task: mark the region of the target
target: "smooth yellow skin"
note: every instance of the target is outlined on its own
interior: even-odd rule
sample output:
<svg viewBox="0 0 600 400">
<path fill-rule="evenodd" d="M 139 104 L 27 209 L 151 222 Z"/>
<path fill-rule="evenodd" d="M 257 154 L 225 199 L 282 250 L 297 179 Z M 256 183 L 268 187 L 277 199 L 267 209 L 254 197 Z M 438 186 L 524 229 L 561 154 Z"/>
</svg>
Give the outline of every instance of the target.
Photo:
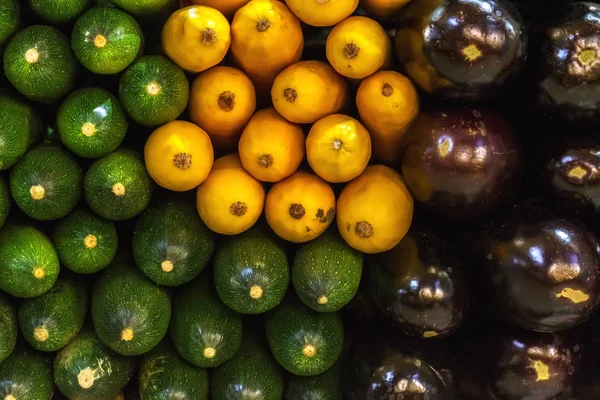
<svg viewBox="0 0 600 400">
<path fill-rule="evenodd" d="M 214 158 L 214 151 L 209 137 L 205 131 L 190 122 L 175 120 L 159 127 L 149 137 L 144 148 L 144 155 L 146 168 L 155 182 L 162 187 L 174 191 L 188 191 L 200 185 L 207 177 L 211 169 Z M 189 164 L 182 165 L 181 161 L 187 159 L 187 155 L 191 156 Z"/>
<path fill-rule="evenodd" d="M 412 222 L 414 202 L 400 175 L 390 168 L 382 165 L 375 165 L 367 168 L 362 175 L 348 184 L 339 196 L 337 203 L 337 226 L 344 240 L 352 247 L 364 253 L 371 254 L 387 251 L 396 246 L 406 234 Z M 362 222 L 367 222 L 372 227 L 372 235 L 368 237 L 362 237 L 357 234 L 357 224 Z"/>
<path fill-rule="evenodd" d="M 301 127 L 286 120 L 271 107 L 257 112 L 251 119 L 243 131 L 238 145 L 240 158 L 245 169 L 258 180 L 265 182 L 278 182 L 292 175 L 298 168 L 305 154 L 305 136 Z"/>
<path fill-rule="evenodd" d="M 303 243 L 311 240 L 322 234 L 333 221 L 336 206 L 334 192 L 328 184 L 315 175 L 306 172 L 298 171 L 290 177 L 272 186 L 266 198 L 265 215 L 268 223 L 275 233 L 282 238 L 293 243 Z M 291 217 L 290 212 L 295 213 L 297 218 Z M 301 206 L 304 213 L 298 213 Z"/>
<path fill-rule="evenodd" d="M 369 18 L 361 16 L 354 16 L 346 19 L 334 27 L 328 37 L 326 44 L 326 51 L 327 59 L 336 71 L 342 75 L 354 79 L 362 79 L 374 73 L 388 65 L 391 60 L 392 50 L 392 43 L 386 32 L 380 24 Z M 354 58 L 347 58 L 345 50 L 348 45 L 359 47 Z"/>
<path fill-rule="evenodd" d="M 390 20 L 394 18 L 403 7 L 412 0 L 360 0 L 360 4 L 363 9 L 372 17 L 378 20 Z"/>
<path fill-rule="evenodd" d="M 284 0 L 289 8 L 300 20 L 309 25 L 320 27 L 331 26 L 337 24 L 351 15 L 358 8 L 359 0 Z"/>
<path fill-rule="evenodd" d="M 396 165 L 399 161 L 401 142 L 406 132 L 417 117 L 419 112 L 419 100 L 416 88 L 408 78 L 396 71 L 379 71 L 363 80 L 359 87 L 356 98 L 356 102 L 360 118 L 370 133 L 373 146 L 373 152 L 381 162 L 391 165 Z"/>
<path fill-rule="evenodd" d="M 348 82 L 327 63 L 319 61 L 303 61 L 291 65 L 281 72 L 274 81 L 271 91 L 271 95 L 274 106 L 279 113 L 289 121 L 304 124 L 310 124 L 330 114 L 336 113 L 345 105 L 348 94 Z"/>
<path fill-rule="evenodd" d="M 237 10 L 246 4 L 251 0 L 191 0 L 191 4 L 201 5 L 214 8 L 221 12 L 225 16 L 228 18 L 234 17 L 233 16 Z"/>
<path fill-rule="evenodd" d="M 256 105 L 256 95 L 254 87 L 251 81 L 243 72 L 238 69 L 226 66 L 217 66 L 199 74 L 192 83 L 188 108 L 191 121 L 206 130 L 214 144 L 216 148 L 233 149 L 242 130 L 255 111 Z"/>
<path fill-rule="evenodd" d="M 300 60 L 304 43 L 303 33 L 299 19 L 281 2 L 274 0 L 253 0 L 236 12 L 231 26 L 232 38 L 231 53 L 234 59 L 250 77 L 258 91 L 268 93 L 275 78 L 284 68 Z M 263 32 L 259 31 L 259 26 L 263 28 Z M 264 28 L 268 21 L 268 28 Z"/>
<path fill-rule="evenodd" d="M 341 114 L 334 114 L 323 118 L 313 125 L 306 140 L 307 158 L 310 165 L 314 172 L 327 182 L 336 183 L 348 182 L 361 174 L 367 166 L 371 155 L 371 141 L 369 133 L 359 121 L 351 117 Z"/>
<path fill-rule="evenodd" d="M 201 218 L 210 229 L 217 233 L 227 235 L 235 235 L 243 232 L 253 226 L 260 216 L 263 210 L 265 198 L 265 192 L 262 184 L 244 170 L 237 153 L 233 153 L 215 160 L 213 167 L 207 179 L 197 189 L 197 207 Z M 235 214 L 236 206 L 241 203 L 246 207 L 242 213 Z"/>
<path fill-rule="evenodd" d="M 162 29 L 162 46 L 164 51 L 174 62 L 187 71 L 198 73 L 214 66 L 221 62 L 229 50 L 231 42 L 231 32 L 229 22 L 220 12 L 212 8 L 203 6 L 190 6 L 175 11 L 169 18 Z M 212 35 L 206 35 L 210 31 Z"/>
</svg>

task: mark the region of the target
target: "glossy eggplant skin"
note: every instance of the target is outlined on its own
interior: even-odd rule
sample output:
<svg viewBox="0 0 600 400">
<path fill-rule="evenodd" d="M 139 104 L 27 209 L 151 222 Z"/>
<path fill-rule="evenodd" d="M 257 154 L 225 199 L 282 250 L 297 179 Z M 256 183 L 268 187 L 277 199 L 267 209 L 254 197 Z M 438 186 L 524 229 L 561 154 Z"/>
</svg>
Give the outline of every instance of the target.
<svg viewBox="0 0 600 400">
<path fill-rule="evenodd" d="M 566 121 L 593 123 L 600 123 L 600 109 L 597 105 L 600 101 L 600 5 L 589 2 L 565 2 L 565 4 L 552 10 L 542 17 L 538 18 L 539 23 L 532 27 L 532 41 L 530 58 L 533 63 L 536 101 L 539 111 L 548 116 L 557 116 Z"/>
<path fill-rule="evenodd" d="M 486 226 L 474 233 L 468 245 L 471 252 L 470 266 L 475 274 L 479 273 L 484 284 L 484 289 L 497 313 L 513 323 L 527 329 L 543 332 L 553 332 L 569 329 L 586 321 L 597 309 L 600 298 L 600 242 L 581 225 L 557 216 L 549 211 L 529 206 L 514 206 Z"/>
<path fill-rule="evenodd" d="M 407 74 L 421 89 L 435 97 L 444 99 L 477 100 L 489 99 L 501 93 L 523 68 L 527 46 L 527 35 L 520 15 L 515 7 L 507 0 L 414 0 L 403 9 L 399 18 L 395 41 L 396 53 L 400 63 Z"/>
<path fill-rule="evenodd" d="M 471 218 L 480 216 L 508 202 L 514 195 L 520 182 L 522 159 L 522 146 L 514 132 L 505 120 L 487 110 L 468 108 L 447 108 L 422 113 L 407 133 L 403 141 L 402 162 L 402 173 L 415 200 L 423 204 L 427 209 L 445 217 L 458 218 Z"/>
<path fill-rule="evenodd" d="M 468 309 L 468 297 L 463 264 L 449 246 L 431 233 L 421 230 L 415 230 L 408 233 L 396 247 L 389 251 L 375 255 L 368 260 L 369 265 L 366 269 L 369 290 L 384 318 L 402 333 L 422 338 L 440 338 L 452 334 L 460 325 Z"/>
<path fill-rule="evenodd" d="M 428 352 L 422 351 L 423 345 L 408 338 L 395 338 L 379 334 L 369 334 L 367 335 L 354 335 L 347 341 L 343 361 L 344 370 L 342 386 L 344 390 L 344 399 L 349 400 L 455 400 L 455 391 L 451 370 L 442 365 L 445 361 L 440 361 L 442 353 L 435 351 Z M 435 356 L 431 356 L 434 352 L 440 359 Z"/>
</svg>

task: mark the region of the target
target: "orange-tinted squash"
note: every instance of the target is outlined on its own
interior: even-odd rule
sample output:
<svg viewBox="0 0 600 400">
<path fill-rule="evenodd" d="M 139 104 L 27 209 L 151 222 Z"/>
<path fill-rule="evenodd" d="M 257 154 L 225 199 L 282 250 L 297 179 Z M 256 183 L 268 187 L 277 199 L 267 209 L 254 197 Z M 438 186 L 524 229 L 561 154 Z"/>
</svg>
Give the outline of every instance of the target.
<svg viewBox="0 0 600 400">
<path fill-rule="evenodd" d="M 207 177 L 213 164 L 213 148 L 209 137 L 205 131 L 190 122 L 175 120 L 159 127 L 149 137 L 144 148 L 144 156 L 146 168 L 155 182 L 162 187 L 174 191 L 188 191 L 200 185 Z"/>
<path fill-rule="evenodd" d="M 314 172 L 328 182 L 337 183 L 350 181 L 360 175 L 367 166 L 371 155 L 371 142 L 369 133 L 361 123 L 354 118 L 341 114 L 332 114 L 318 121 L 312 126 L 306 141 L 306 149 L 308 161 Z"/>
<path fill-rule="evenodd" d="M 351 247 L 368 254 L 378 253 L 389 250 L 398 244 L 408 231 L 412 221 L 414 205 L 413 199 L 399 174 L 390 168 L 382 165 L 375 165 L 367 168 L 362 175 L 348 184 L 339 196 L 337 204 L 337 223 L 339 231 L 344 239 Z"/>
<path fill-rule="evenodd" d="M 344 106 L 348 95 L 348 82 L 327 63 L 320 61 L 303 61 L 291 65 L 282 71 L 275 80 L 271 91 L 271 95 L 274 106 L 281 115 L 291 122 L 306 124 L 313 123 L 326 116 L 338 112 Z"/>
<path fill-rule="evenodd" d="M 363 9 L 373 18 L 384 21 L 392 20 L 405 5 L 412 0 L 360 0 L 360 4 Z"/>
<path fill-rule="evenodd" d="M 305 154 L 305 136 L 301 127 L 286 120 L 271 107 L 258 112 L 250 119 L 241 136 L 238 147 L 241 161 L 245 169 L 258 180 L 266 182 L 278 182 L 292 175 L 298 168 Z"/>
<path fill-rule="evenodd" d="M 162 46 L 165 53 L 177 64 L 182 68 L 191 72 L 201 72 L 221 62 L 229 50 L 231 42 L 231 32 L 229 22 L 220 12 L 210 7 L 198 6 L 190 6 L 175 11 L 166 22 L 162 31 Z"/>
<path fill-rule="evenodd" d="M 416 88 L 408 78 L 396 71 L 380 71 L 362 80 L 357 93 L 356 102 L 360 117 L 370 133 L 373 146 L 373 152 L 380 161 L 391 166 L 398 166 L 401 142 L 404 135 L 419 113 L 419 100 Z"/>
<path fill-rule="evenodd" d="M 232 38 L 231 52 L 234 60 L 248 75 L 255 85 L 257 91 L 268 93 L 275 78 L 284 68 L 300 60 L 302 52 L 304 40 L 300 22 L 284 3 L 274 0 L 252 0 L 236 12 L 232 24 Z"/>
<path fill-rule="evenodd" d="M 193 4 L 206 6 L 214 8 L 221 12 L 224 16 L 228 18 L 232 18 L 236 11 L 240 8 L 246 4 L 251 0 L 191 0 L 190 2 Z"/>
<path fill-rule="evenodd" d="M 298 243 L 306 242 L 319 236 L 326 230 L 335 218 L 335 196 L 331 187 L 317 176 L 303 171 L 299 171 L 288 178 L 273 185 L 267 196 L 265 207 L 265 215 L 268 223 L 275 233 L 282 238 L 291 242 Z"/>
<path fill-rule="evenodd" d="M 358 8 L 359 0 L 285 0 L 286 4 L 295 15 L 306 24 L 321 27 L 335 25 L 350 16 Z"/>
<path fill-rule="evenodd" d="M 354 16 L 346 19 L 334 27 L 327 38 L 326 47 L 327 59 L 337 72 L 349 78 L 356 79 L 362 79 L 390 65 L 392 61 L 392 44 L 388 35 L 381 25 L 372 19 L 361 16 Z"/>
<path fill-rule="evenodd" d="M 216 148 L 230 150 L 234 150 L 241 131 L 256 109 L 256 96 L 254 86 L 248 77 L 238 69 L 226 66 L 216 66 L 198 75 L 191 86 L 189 105 L 189 112 L 191 121 L 206 130 Z"/>
</svg>

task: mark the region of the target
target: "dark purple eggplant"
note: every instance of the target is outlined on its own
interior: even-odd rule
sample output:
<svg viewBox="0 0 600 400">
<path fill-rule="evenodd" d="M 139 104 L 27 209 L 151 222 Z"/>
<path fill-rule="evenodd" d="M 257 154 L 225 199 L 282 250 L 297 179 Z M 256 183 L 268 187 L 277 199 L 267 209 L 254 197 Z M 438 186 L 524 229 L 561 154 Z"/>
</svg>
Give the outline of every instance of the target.
<svg viewBox="0 0 600 400">
<path fill-rule="evenodd" d="M 551 332 L 569 329 L 584 322 L 596 311 L 600 298 L 600 242 L 583 226 L 558 216 L 548 211 L 528 206 L 512 208 L 480 230 L 473 232 L 472 237 L 465 244 L 464 250 L 470 253 L 469 262 L 474 274 L 478 274 L 483 286 L 479 288 L 485 293 L 495 311 L 506 319 L 526 329 L 544 332 Z"/>
<path fill-rule="evenodd" d="M 452 108 L 422 113 L 406 135 L 403 145 L 402 162 L 402 173 L 416 201 L 424 204 L 429 210 L 447 217 L 466 218 L 480 216 L 508 202 L 516 192 L 520 179 L 520 171 L 522 163 L 522 147 L 514 132 L 507 122 L 489 111 L 466 108 Z"/>
<path fill-rule="evenodd" d="M 600 57 L 600 4 L 588 2 L 565 2 L 565 4 L 539 17 L 532 30 L 531 59 L 534 65 L 534 80 L 536 87 L 536 102 L 541 112 L 549 116 L 558 116 L 569 121 L 599 123 L 600 119 Z"/>
<path fill-rule="evenodd" d="M 369 265 L 366 269 L 367 286 L 379 309 L 389 323 L 405 334 L 423 338 L 439 338 L 450 335 L 459 327 L 468 308 L 468 298 L 463 265 L 449 246 L 431 233 L 423 231 L 412 231 L 392 250 L 376 255 L 369 259 Z"/>
<path fill-rule="evenodd" d="M 397 56 L 405 71 L 420 88 L 438 98 L 450 98 L 466 100 L 480 100 L 494 97 L 502 92 L 513 80 L 521 70 L 524 64 L 527 44 L 526 35 L 520 15 L 517 10 L 510 2 L 503 0 L 414 0 L 405 7 L 400 14 L 395 43 Z"/>
</svg>

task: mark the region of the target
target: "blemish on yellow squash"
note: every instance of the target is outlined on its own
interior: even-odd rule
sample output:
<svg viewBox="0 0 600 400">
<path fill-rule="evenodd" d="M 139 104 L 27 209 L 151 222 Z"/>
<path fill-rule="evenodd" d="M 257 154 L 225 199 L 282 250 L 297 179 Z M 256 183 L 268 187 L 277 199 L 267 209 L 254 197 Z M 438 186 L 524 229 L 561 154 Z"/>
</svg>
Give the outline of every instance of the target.
<svg viewBox="0 0 600 400">
<path fill-rule="evenodd" d="M 343 238 L 351 247 L 368 254 L 383 252 L 391 249 L 397 245 L 406 234 L 412 222 L 414 202 L 401 176 L 389 167 L 381 165 L 375 165 L 367 168 L 362 175 L 351 182 L 344 189 L 337 200 L 337 226 Z"/>
<path fill-rule="evenodd" d="M 322 27 L 335 25 L 350 16 L 358 8 L 359 0 L 284 0 L 290 9 L 300 20 L 309 25 Z"/>
<path fill-rule="evenodd" d="M 174 191 L 188 191 L 200 185 L 207 177 L 211 169 L 214 157 L 212 144 L 209 137 L 205 131 L 190 122 L 175 120 L 159 127 L 151 134 L 145 145 L 144 154 L 146 169 L 155 182 L 162 187 Z"/>
<path fill-rule="evenodd" d="M 321 235 L 329 226 L 335 218 L 335 196 L 331 186 L 315 175 L 303 171 L 299 171 L 288 178 L 274 185 L 266 196 L 265 213 L 268 224 L 278 236 L 290 242 L 299 243 L 307 242 Z"/>
<path fill-rule="evenodd" d="M 257 112 L 250 120 L 244 129 L 240 139 L 238 147 L 241 161 L 245 169 L 258 180 L 266 182 L 278 182 L 292 175 L 298 168 L 305 154 L 305 136 L 301 127 L 286 120 L 271 107 Z"/>
</svg>

